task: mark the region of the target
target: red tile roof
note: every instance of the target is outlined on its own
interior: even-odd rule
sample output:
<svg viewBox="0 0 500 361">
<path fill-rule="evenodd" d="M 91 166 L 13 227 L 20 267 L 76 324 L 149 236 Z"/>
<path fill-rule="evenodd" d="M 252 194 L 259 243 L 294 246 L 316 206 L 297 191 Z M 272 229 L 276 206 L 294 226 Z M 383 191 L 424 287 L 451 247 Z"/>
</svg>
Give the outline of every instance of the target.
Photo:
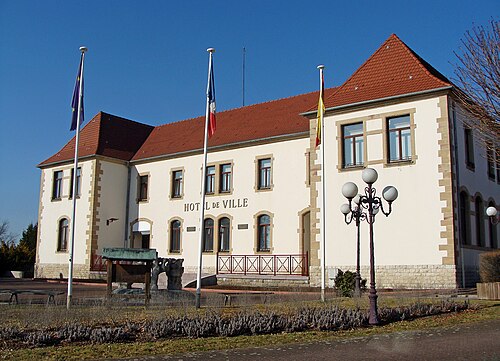
<svg viewBox="0 0 500 361">
<path fill-rule="evenodd" d="M 213 147 L 292 134 L 309 132 L 309 122 L 299 114 L 318 101 L 318 91 L 291 97 L 253 105 L 217 113 L 217 129 L 213 137 L 209 139 L 208 146 Z M 138 160 L 196 150 L 203 148 L 204 128 L 205 116 L 197 118 L 171 123 L 156 127 L 132 160 Z M 325 95 L 331 95 L 336 88 L 325 89 Z"/>
<path fill-rule="evenodd" d="M 80 156 L 101 155 L 119 159 L 136 161 L 185 152 L 201 150 L 203 145 L 204 126 L 205 116 L 153 127 L 101 112 L 94 117 L 80 132 Z M 451 82 L 421 58 L 397 37 L 394 33 L 382 45 L 341 87 L 325 89 L 325 106 L 329 108 L 441 88 L 451 86 Z M 300 115 L 307 109 L 312 112 L 316 110 L 318 91 L 217 113 L 217 130 L 209 142 L 209 147 L 214 147 L 308 132 L 310 123 Z M 72 159 L 74 155 L 74 138 L 56 154 L 43 162 L 39 166 Z"/>
<path fill-rule="evenodd" d="M 393 33 L 366 62 L 333 94 L 325 99 L 326 108 L 334 107 L 407 94 L 451 86 L 451 82 L 430 65 L 422 59 Z M 311 111 L 317 108 L 313 107 Z"/>
<path fill-rule="evenodd" d="M 122 160 L 130 160 L 152 131 L 154 127 L 102 112 L 99 112 L 96 116 L 85 125 L 80 132 L 79 147 L 79 158 L 94 155 L 100 155 Z M 60 151 L 38 165 L 40 167 L 55 163 L 71 160 L 74 158 L 75 144 L 75 137 L 73 137 Z"/>
</svg>

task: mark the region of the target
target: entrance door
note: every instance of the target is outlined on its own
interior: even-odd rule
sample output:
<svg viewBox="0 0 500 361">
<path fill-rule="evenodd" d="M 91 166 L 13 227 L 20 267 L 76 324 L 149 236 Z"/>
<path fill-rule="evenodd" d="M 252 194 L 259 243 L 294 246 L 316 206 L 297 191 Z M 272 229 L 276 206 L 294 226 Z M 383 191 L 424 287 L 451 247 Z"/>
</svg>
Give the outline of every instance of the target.
<svg viewBox="0 0 500 361">
<path fill-rule="evenodd" d="M 302 242 L 302 253 L 308 255 L 307 264 L 310 265 L 310 212 L 307 212 L 302 215 L 301 225 L 302 224 L 301 234 Z"/>
<path fill-rule="evenodd" d="M 141 248 L 145 249 L 149 249 L 150 247 L 150 234 L 142 234 L 141 244 Z"/>
</svg>

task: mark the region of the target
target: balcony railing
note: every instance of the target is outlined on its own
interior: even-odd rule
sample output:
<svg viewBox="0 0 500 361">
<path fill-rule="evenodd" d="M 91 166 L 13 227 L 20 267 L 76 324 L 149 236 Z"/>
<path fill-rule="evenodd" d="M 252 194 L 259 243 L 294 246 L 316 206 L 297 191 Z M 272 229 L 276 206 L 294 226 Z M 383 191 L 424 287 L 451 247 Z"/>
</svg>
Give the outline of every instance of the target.
<svg viewBox="0 0 500 361">
<path fill-rule="evenodd" d="M 102 272 L 106 271 L 106 262 L 102 260 L 102 255 L 98 255 L 97 253 L 93 252 L 92 253 L 91 262 L 91 266 L 90 270 L 93 271 Z"/>
<path fill-rule="evenodd" d="M 308 276 L 308 253 L 295 255 L 227 255 L 219 254 L 217 258 L 217 272 L 218 274 L 269 275 L 297 275 Z"/>
</svg>

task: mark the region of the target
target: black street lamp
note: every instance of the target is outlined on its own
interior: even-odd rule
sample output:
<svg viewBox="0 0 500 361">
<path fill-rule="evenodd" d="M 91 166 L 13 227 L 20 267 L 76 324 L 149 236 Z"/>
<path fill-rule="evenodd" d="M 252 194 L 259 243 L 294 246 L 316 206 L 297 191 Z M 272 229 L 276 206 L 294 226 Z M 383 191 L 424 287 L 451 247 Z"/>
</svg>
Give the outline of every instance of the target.
<svg viewBox="0 0 500 361">
<path fill-rule="evenodd" d="M 379 176 L 373 168 L 365 168 L 362 173 L 362 179 L 367 185 L 364 191 L 365 194 L 359 196 L 359 202 L 355 208 L 367 210 L 366 214 L 363 218 L 369 223 L 370 239 L 370 289 L 369 293 L 370 309 L 369 324 L 374 325 L 379 325 L 377 305 L 377 294 L 375 284 L 374 238 L 373 225 L 375 221 L 375 216 L 379 210 L 387 217 L 392 211 L 392 203 L 398 196 L 398 192 L 396 188 L 392 186 L 386 186 L 382 192 L 382 196 L 388 203 L 388 211 L 384 210 L 382 199 L 376 195 L 376 190 L 373 186 Z M 342 188 L 342 193 L 348 200 L 348 213 L 353 211 L 352 203 L 358 192 L 358 188 L 354 182 L 346 182 Z"/>
<path fill-rule="evenodd" d="M 354 220 L 357 230 L 357 246 L 356 269 L 355 280 L 354 297 L 361 297 L 361 291 L 360 282 L 361 278 L 360 271 L 360 222 L 367 219 L 366 213 L 362 211 L 363 209 L 359 204 L 361 195 L 359 194 L 352 199 L 355 205 L 353 209 L 348 204 L 344 204 L 339 208 L 344 215 L 345 219 L 345 223 L 349 225 Z"/>
</svg>

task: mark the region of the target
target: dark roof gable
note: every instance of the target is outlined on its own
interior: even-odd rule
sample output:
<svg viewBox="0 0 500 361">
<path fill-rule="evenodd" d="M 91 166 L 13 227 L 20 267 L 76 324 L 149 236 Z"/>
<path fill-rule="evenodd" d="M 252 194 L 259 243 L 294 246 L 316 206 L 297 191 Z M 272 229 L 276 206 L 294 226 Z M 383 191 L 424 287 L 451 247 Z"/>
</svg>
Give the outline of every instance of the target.
<svg viewBox="0 0 500 361">
<path fill-rule="evenodd" d="M 154 127 L 102 112 L 100 112 L 82 128 L 80 132 L 79 147 L 79 158 L 94 155 L 100 155 L 126 161 L 130 160 L 152 131 Z M 38 165 L 40 167 L 73 159 L 75 150 L 75 137 L 73 137 L 61 150 Z"/>
</svg>

